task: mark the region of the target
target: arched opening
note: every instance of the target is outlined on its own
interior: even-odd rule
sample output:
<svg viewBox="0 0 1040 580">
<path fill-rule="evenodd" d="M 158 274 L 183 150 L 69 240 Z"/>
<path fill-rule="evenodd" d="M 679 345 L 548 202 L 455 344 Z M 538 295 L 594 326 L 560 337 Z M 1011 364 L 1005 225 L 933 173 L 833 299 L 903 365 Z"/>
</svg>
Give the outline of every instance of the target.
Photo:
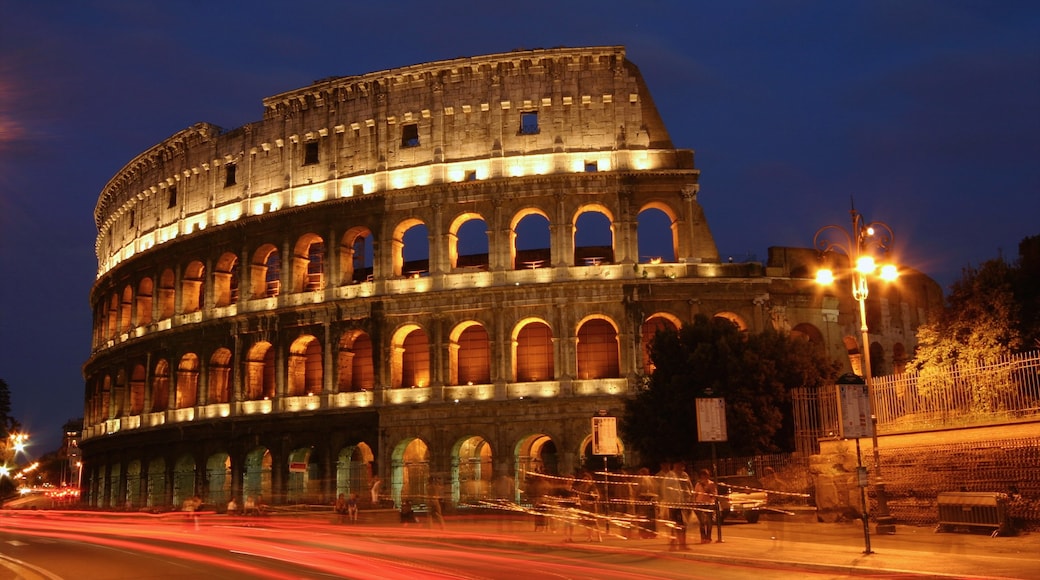
<svg viewBox="0 0 1040 580">
<path fill-rule="evenodd" d="M 392 457 L 392 479 L 391 484 L 392 496 L 397 506 L 404 499 L 409 499 L 415 502 L 422 502 L 426 495 L 426 486 L 429 476 L 429 452 L 427 444 L 419 438 L 412 438 L 400 443 L 395 447 Z"/>
<path fill-rule="evenodd" d="M 321 344 L 314 336 L 305 335 L 296 339 L 290 347 L 288 366 L 288 381 L 287 396 L 317 395 L 322 393 L 323 377 L 323 365 Z"/>
<path fill-rule="evenodd" d="M 417 277 L 429 275 L 429 240 L 427 226 L 418 219 L 409 219 L 400 223 L 394 231 L 393 240 L 393 276 Z"/>
<path fill-rule="evenodd" d="M 373 280 L 374 249 L 372 235 L 367 228 L 358 227 L 349 229 L 340 241 L 340 254 L 341 284 L 354 284 Z"/>
<path fill-rule="evenodd" d="M 395 388 L 405 388 L 428 387 L 430 383 L 430 351 L 428 338 L 424 330 L 415 325 L 408 325 L 398 330 L 395 334 L 392 351 L 392 383 Z"/>
<path fill-rule="evenodd" d="M 129 285 L 124 287 L 120 303 L 119 318 L 119 322 L 120 332 L 128 332 L 132 327 L 132 319 L 133 293 L 132 289 Z"/>
<path fill-rule="evenodd" d="M 457 443 L 453 451 L 452 464 L 452 497 L 459 503 L 475 503 L 491 497 L 492 465 L 492 448 L 484 438 L 477 436 L 473 436 L 462 440 Z"/>
<path fill-rule="evenodd" d="M 210 456 L 206 462 L 207 488 L 204 503 L 214 506 L 219 510 L 223 510 L 231 498 L 231 464 L 230 457 L 227 453 L 219 452 Z"/>
<path fill-rule="evenodd" d="M 551 266 L 551 246 L 550 223 L 548 217 L 538 210 L 529 209 L 516 215 L 511 226 L 511 248 L 512 268 L 517 270 L 527 268 L 534 269 Z"/>
<path fill-rule="evenodd" d="M 268 449 L 261 447 L 253 450 L 247 454 L 243 472 L 243 493 L 248 500 L 242 505 L 253 503 L 258 507 L 267 500 L 263 498 L 271 495 L 271 475 L 272 459 Z M 250 498 L 254 502 L 248 502 Z"/>
<path fill-rule="evenodd" d="M 131 510 L 139 508 L 143 506 L 143 499 L 141 487 L 141 472 L 142 466 L 141 461 L 136 459 L 131 461 L 127 464 L 126 477 L 126 507 Z"/>
<path fill-rule="evenodd" d="M 356 494 L 360 500 L 370 502 L 373 508 L 379 506 L 379 497 L 373 498 L 370 492 L 373 484 L 372 477 L 373 471 L 374 455 L 370 447 L 365 443 L 361 442 L 354 446 L 346 447 L 340 451 L 337 462 L 336 483 L 336 495 L 343 494 L 347 495 Z"/>
<path fill-rule="evenodd" d="M 143 278 L 138 285 L 138 290 L 136 300 L 136 311 L 137 325 L 141 327 L 152 323 L 153 295 L 153 283 L 151 278 Z"/>
<path fill-rule="evenodd" d="M 513 338 L 515 354 L 514 358 L 516 382 L 529 382 L 553 380 L 555 376 L 553 346 L 553 338 L 551 328 L 544 322 L 537 320 L 523 322 L 517 329 Z"/>
<path fill-rule="evenodd" d="M 274 351 L 270 342 L 261 341 L 250 348 L 247 356 L 244 399 L 249 400 L 274 399 L 275 388 Z"/>
<path fill-rule="evenodd" d="M 205 285 L 204 280 L 205 272 L 205 268 L 202 262 L 196 260 L 191 262 L 186 266 L 181 283 L 182 294 L 181 299 L 181 313 L 188 313 L 198 312 L 203 307 L 205 300 Z"/>
<path fill-rule="evenodd" d="M 320 484 L 320 468 L 311 447 L 294 449 L 289 455 L 289 474 L 286 489 L 286 502 L 290 504 L 315 504 L 322 503 Z"/>
<path fill-rule="evenodd" d="M 619 361 L 620 354 L 616 327 L 609 321 L 602 318 L 592 318 L 583 322 L 578 329 L 576 351 L 577 377 L 584 380 L 591 379 L 616 378 L 620 376 Z"/>
<path fill-rule="evenodd" d="M 295 246 L 293 254 L 292 287 L 292 292 L 317 291 L 324 289 L 324 277 L 325 247 L 323 239 L 315 234 L 309 233 L 300 237 Z"/>
<path fill-rule="evenodd" d="M 166 465 L 163 458 L 158 457 L 151 459 L 148 463 L 147 494 L 146 505 L 148 507 L 162 506 L 166 504 Z"/>
<path fill-rule="evenodd" d="M 339 346 L 337 366 L 338 371 L 337 386 L 338 392 L 352 392 L 375 389 L 375 378 L 372 342 L 368 334 L 360 330 L 355 330 L 344 334 L 340 341 Z"/>
<path fill-rule="evenodd" d="M 640 331 L 641 349 L 643 369 L 644 374 L 648 376 L 652 374 L 655 369 L 651 356 L 652 348 L 652 342 L 658 332 L 672 332 L 676 331 L 680 328 L 681 324 L 677 317 L 669 314 L 661 313 L 657 313 L 647 318 L 641 326 Z"/>
<path fill-rule="evenodd" d="M 588 206 L 579 210 L 574 221 L 574 255 L 573 264 L 577 266 L 607 264 L 614 263 L 613 232 L 612 218 L 607 210 L 601 206 Z"/>
<path fill-rule="evenodd" d="M 231 370 L 231 350 L 224 348 L 219 348 L 212 354 L 209 364 L 207 404 L 221 404 L 230 402 Z"/>
<path fill-rule="evenodd" d="M 199 369 L 199 358 L 193 353 L 188 353 L 183 356 L 178 366 L 176 385 L 175 408 L 180 409 L 194 407 L 197 403 L 197 393 Z"/>
<path fill-rule="evenodd" d="M 471 213 L 461 214 L 454 222 L 449 229 L 449 240 L 448 249 L 451 268 L 479 270 L 487 270 L 489 263 L 489 243 L 487 231 L 487 224 L 479 214 Z"/>
<path fill-rule="evenodd" d="M 167 319 L 172 317 L 175 311 L 175 298 L 176 294 L 175 281 L 175 273 L 170 269 L 165 269 L 160 277 L 159 296 L 159 319 Z"/>
<path fill-rule="evenodd" d="M 459 325 L 452 331 L 450 347 L 452 362 L 451 366 L 453 373 L 451 383 L 457 385 L 487 384 L 491 382 L 490 373 L 490 349 L 488 333 L 482 325 L 476 322 L 471 321 Z"/>
<path fill-rule="evenodd" d="M 651 203 L 644 207 L 640 212 L 637 219 L 637 232 L 639 259 L 641 263 L 675 262 L 678 252 L 677 220 L 676 216 L 670 207 L 662 203 Z"/>
<path fill-rule="evenodd" d="M 237 302 L 238 298 L 239 274 L 239 261 L 236 255 L 230 252 L 226 252 L 221 255 L 216 264 L 215 271 L 213 276 L 214 284 L 213 298 L 215 307 L 225 307 Z"/>
<path fill-rule="evenodd" d="M 167 360 L 161 358 L 156 364 L 152 381 L 151 413 L 167 411 L 169 404 L 170 380 L 170 366 Z"/>
<path fill-rule="evenodd" d="M 557 448 L 552 438 L 544 434 L 534 434 L 522 439 L 517 445 L 515 461 L 517 468 L 516 480 L 530 484 L 530 474 L 559 475 L 558 454 Z"/>
<path fill-rule="evenodd" d="M 738 314 L 731 312 L 719 312 L 714 315 L 714 318 L 727 321 L 731 323 L 741 332 L 747 332 L 748 326 L 745 320 Z"/>
<path fill-rule="evenodd" d="M 191 498 L 196 495 L 196 462 L 192 456 L 186 454 L 179 457 L 174 464 L 173 479 L 173 505 L 177 507 L 181 506 L 185 500 Z"/>
<path fill-rule="evenodd" d="M 140 364 L 136 364 L 132 369 L 130 378 L 129 393 L 129 414 L 133 416 L 143 414 L 145 407 L 145 390 L 146 370 L 144 366 Z"/>
<path fill-rule="evenodd" d="M 272 244 L 263 244 L 254 254 L 251 263 L 250 283 L 251 289 L 251 298 L 256 299 L 274 297 L 279 295 L 281 287 L 281 259 L 277 248 Z"/>
</svg>

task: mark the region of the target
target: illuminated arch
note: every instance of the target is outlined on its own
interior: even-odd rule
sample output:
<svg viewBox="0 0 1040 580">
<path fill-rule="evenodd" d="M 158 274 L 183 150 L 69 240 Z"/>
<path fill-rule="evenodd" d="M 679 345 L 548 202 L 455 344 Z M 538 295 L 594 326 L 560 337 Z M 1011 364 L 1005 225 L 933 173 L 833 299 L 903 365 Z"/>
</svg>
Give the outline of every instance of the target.
<svg viewBox="0 0 1040 580">
<path fill-rule="evenodd" d="M 639 262 L 652 262 L 658 258 L 663 262 L 675 262 L 678 255 L 678 215 L 669 204 L 659 201 L 653 201 L 643 205 L 640 209 L 637 218 L 637 242 L 639 253 Z M 671 253 L 662 255 L 659 252 L 666 247 L 662 240 L 663 234 L 660 225 L 668 224 L 669 237 Z M 663 219 L 657 218 L 656 213 L 663 214 Z"/>
<path fill-rule="evenodd" d="M 580 380 L 610 378 L 620 378 L 620 347 L 618 339 L 618 328 L 615 322 L 604 315 L 592 315 L 586 317 L 578 323 L 576 334 L 577 339 L 576 348 L 576 361 L 577 377 Z"/>
<path fill-rule="evenodd" d="M 187 353 L 181 359 L 177 371 L 175 403 L 175 408 L 180 409 L 194 407 L 197 403 L 197 396 L 199 369 L 199 360 L 197 355 L 193 353 Z"/>
<path fill-rule="evenodd" d="M 339 248 L 340 284 L 352 284 L 370 281 L 374 275 L 373 264 L 374 260 L 373 235 L 367 227 L 359 226 L 348 229 L 341 239 Z"/>
<path fill-rule="evenodd" d="M 660 312 L 662 313 L 655 313 L 646 318 L 640 328 L 640 339 L 643 369 L 644 374 L 648 375 L 652 374 L 655 369 L 651 356 L 651 348 L 653 340 L 658 331 L 677 331 L 681 328 L 682 323 L 674 314 Z"/>
<path fill-rule="evenodd" d="M 129 415 L 139 415 L 143 413 L 145 409 L 146 370 L 143 364 L 136 364 L 132 369 L 130 377 L 129 392 Z"/>
<path fill-rule="evenodd" d="M 476 321 L 466 321 L 455 326 L 449 335 L 450 367 L 451 375 L 448 382 L 453 385 L 486 384 L 491 383 L 490 368 L 490 340 L 486 328 L 480 323 Z"/>
<path fill-rule="evenodd" d="M 280 292 L 281 284 L 281 258 L 276 245 L 268 243 L 260 246 L 253 254 L 250 264 L 250 274 L 249 274 L 251 298 L 258 299 L 277 296 Z"/>
<path fill-rule="evenodd" d="M 287 396 L 293 396 L 316 395 L 321 394 L 323 382 L 323 361 L 321 344 L 313 335 L 302 335 L 291 344 L 287 364 Z"/>
<path fill-rule="evenodd" d="M 317 291 L 324 289 L 325 255 L 325 246 L 323 238 L 313 233 L 307 233 L 298 238 L 293 250 L 291 274 L 292 279 L 291 284 L 292 292 Z"/>
<path fill-rule="evenodd" d="M 205 288 L 204 278 L 205 276 L 205 267 L 201 261 L 197 260 L 193 260 L 185 267 L 181 285 L 182 292 L 181 299 L 181 313 L 190 313 L 197 312 L 204 306 Z"/>
<path fill-rule="evenodd" d="M 141 327 L 152 323 L 153 294 L 153 280 L 149 276 L 139 281 L 136 299 L 136 316 L 137 320 L 136 324 Z"/>
<path fill-rule="evenodd" d="M 374 389 L 375 383 L 374 360 L 373 355 L 374 351 L 372 341 L 369 335 L 361 330 L 354 330 L 346 333 L 341 337 L 339 344 L 337 367 L 338 371 L 337 384 L 337 392 L 345 392 L 369 390 Z"/>
<path fill-rule="evenodd" d="M 741 332 L 747 332 L 748 328 L 748 325 L 744 318 L 733 312 L 723 311 L 717 313 L 712 317 L 716 318 L 726 320 L 732 323 Z"/>
<path fill-rule="evenodd" d="M 244 396 L 245 400 L 261 400 L 274 398 L 275 387 L 274 351 L 270 342 L 260 341 L 252 346 L 247 353 L 246 364 L 245 391 Z"/>
<path fill-rule="evenodd" d="M 512 349 L 513 373 L 516 382 L 548 381 L 555 379 L 554 348 L 554 339 L 551 327 L 548 323 L 541 319 L 535 318 L 520 320 L 514 328 L 511 338 Z"/>
<path fill-rule="evenodd" d="M 454 269 L 465 266 L 488 268 L 489 244 L 487 232 L 487 221 L 477 212 L 467 212 L 459 215 L 450 223 L 448 234 L 448 255 L 450 267 Z M 484 252 L 476 252 L 460 256 L 460 246 L 467 250 L 478 249 Z M 482 226 L 481 230 L 477 233 L 473 228 Z"/>
<path fill-rule="evenodd" d="M 546 213 L 538 208 L 531 207 L 522 209 L 515 214 L 510 223 L 509 239 L 510 263 L 513 269 L 522 269 L 530 265 L 538 267 L 551 265 L 552 256 L 551 251 L 552 244 L 550 230 L 552 221 Z M 532 232 L 535 226 L 542 232 L 547 242 L 544 247 L 539 247 L 541 235 L 536 235 Z M 533 221 L 541 222 L 545 222 L 533 226 Z M 518 233 L 518 229 L 525 230 L 522 235 Z M 527 224 L 521 229 L 521 223 Z"/>
<path fill-rule="evenodd" d="M 119 322 L 120 332 L 128 332 L 132 327 L 133 320 L 131 315 L 133 303 L 133 289 L 128 285 L 123 288 L 119 311 Z"/>
<path fill-rule="evenodd" d="M 230 252 L 225 252 L 218 258 L 213 275 L 213 298 L 215 307 L 225 307 L 237 302 L 239 281 L 239 261 L 237 256 Z"/>
<path fill-rule="evenodd" d="M 483 437 L 475 435 L 459 439 L 454 445 L 451 452 L 452 470 L 452 488 L 458 490 L 455 500 L 461 503 L 476 503 L 483 499 L 491 497 L 491 485 L 493 472 L 492 449 L 488 441 Z"/>
<path fill-rule="evenodd" d="M 167 319 L 173 317 L 175 310 L 175 297 L 176 293 L 175 282 L 175 275 L 173 271 L 167 268 L 160 274 L 159 295 L 159 319 Z"/>
<path fill-rule="evenodd" d="M 207 404 L 221 404 L 230 402 L 231 382 L 231 364 L 232 352 L 226 348 L 218 348 L 211 356 L 209 364 L 207 386 Z"/>
<path fill-rule="evenodd" d="M 394 388 L 427 387 L 430 383 L 430 347 L 428 338 L 424 330 L 416 324 L 409 324 L 400 327 L 393 333 L 391 341 L 391 384 Z"/>
<path fill-rule="evenodd" d="M 421 226 L 425 228 L 426 226 L 425 222 L 417 218 L 409 218 L 398 223 L 393 232 L 391 243 L 392 269 L 392 275 L 399 277 L 405 275 L 405 235 L 413 228 Z M 423 260 L 413 260 L 409 262 L 412 267 Z M 427 267 L 422 269 L 428 270 L 428 266 L 429 254 L 427 245 L 427 252 L 426 257 Z"/>
<path fill-rule="evenodd" d="M 161 412 L 167 410 L 169 403 L 170 381 L 170 363 L 165 359 L 159 359 L 156 364 L 153 375 L 152 382 L 151 412 Z"/>
<path fill-rule="evenodd" d="M 429 448 L 426 442 L 419 438 L 411 438 L 400 442 L 394 448 L 392 454 L 391 477 L 391 493 L 395 503 L 399 505 L 402 499 L 411 499 L 415 501 L 421 501 L 426 495 L 426 484 L 429 478 Z"/>
<path fill-rule="evenodd" d="M 572 243 L 574 250 L 573 265 L 584 265 L 590 260 L 594 263 L 615 263 L 615 244 L 616 240 L 614 216 L 612 212 L 602 204 L 593 203 L 583 205 L 576 210 L 572 218 Z M 589 246 L 578 246 L 578 233 L 584 229 L 592 230 L 594 236 L 603 234 L 599 231 L 605 228 L 609 239 L 606 246 L 593 245 Z M 607 224 L 593 223 L 601 219 L 605 220 Z"/>
</svg>

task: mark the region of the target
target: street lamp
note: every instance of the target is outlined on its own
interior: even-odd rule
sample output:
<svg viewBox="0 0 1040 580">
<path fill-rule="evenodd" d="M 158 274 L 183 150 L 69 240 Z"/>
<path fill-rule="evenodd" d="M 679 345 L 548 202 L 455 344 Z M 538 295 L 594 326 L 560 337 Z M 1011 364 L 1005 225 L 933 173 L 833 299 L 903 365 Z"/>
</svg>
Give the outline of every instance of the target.
<svg viewBox="0 0 1040 580">
<path fill-rule="evenodd" d="M 862 215 L 853 208 L 850 212 L 852 219 L 852 230 L 835 225 L 825 226 L 816 232 L 814 239 L 814 247 L 823 254 L 837 251 L 846 255 L 850 262 L 851 285 L 853 298 L 858 302 L 861 327 L 861 356 L 863 377 L 868 390 L 872 430 L 872 439 L 875 469 L 875 489 L 878 505 L 876 533 L 895 534 L 894 518 L 890 515 L 884 483 L 882 479 L 877 431 L 876 398 L 871 375 L 870 350 L 865 302 L 869 294 L 868 279 L 875 276 L 887 282 L 898 278 L 898 268 L 893 264 L 878 265 L 875 259 L 888 253 L 895 236 L 889 226 L 881 222 L 866 223 Z M 835 279 L 834 271 L 820 268 L 815 279 L 822 284 L 832 284 Z"/>
</svg>

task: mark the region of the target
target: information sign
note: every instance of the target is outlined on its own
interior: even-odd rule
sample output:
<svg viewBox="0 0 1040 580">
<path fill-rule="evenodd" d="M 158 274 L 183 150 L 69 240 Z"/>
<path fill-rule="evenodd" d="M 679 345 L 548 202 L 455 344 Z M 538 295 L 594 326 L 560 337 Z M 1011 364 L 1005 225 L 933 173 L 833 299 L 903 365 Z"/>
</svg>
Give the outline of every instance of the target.
<svg viewBox="0 0 1040 580">
<path fill-rule="evenodd" d="M 715 398 L 696 398 L 696 407 L 698 440 L 702 442 L 720 442 L 727 441 L 727 429 L 725 411 L 725 398 L 717 397 Z"/>
</svg>

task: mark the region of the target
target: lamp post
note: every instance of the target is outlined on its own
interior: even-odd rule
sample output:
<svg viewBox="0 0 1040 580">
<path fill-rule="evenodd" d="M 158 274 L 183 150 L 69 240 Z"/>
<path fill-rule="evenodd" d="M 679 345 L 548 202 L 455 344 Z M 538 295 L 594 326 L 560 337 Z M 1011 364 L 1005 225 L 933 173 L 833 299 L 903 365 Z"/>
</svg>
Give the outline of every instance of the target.
<svg viewBox="0 0 1040 580">
<path fill-rule="evenodd" d="M 852 296 L 858 302 L 861 338 L 861 356 L 863 376 L 869 395 L 875 475 L 875 489 L 878 505 L 876 520 L 876 533 L 895 534 L 894 520 L 889 512 L 885 487 L 882 477 L 877 433 L 876 396 L 871 375 L 869 338 L 865 304 L 869 293 L 868 279 L 874 275 L 886 281 L 892 281 L 899 275 L 895 265 L 887 264 L 879 267 L 874 257 L 888 253 L 895 236 L 889 226 L 881 222 L 867 223 L 861 214 L 853 208 L 850 212 L 852 220 L 852 230 L 835 225 L 825 226 L 817 231 L 814 237 L 814 247 L 823 254 L 837 251 L 845 254 L 850 262 L 850 269 Z M 828 269 L 820 269 L 817 273 L 817 282 L 824 284 L 834 283 L 834 272 Z"/>
</svg>

